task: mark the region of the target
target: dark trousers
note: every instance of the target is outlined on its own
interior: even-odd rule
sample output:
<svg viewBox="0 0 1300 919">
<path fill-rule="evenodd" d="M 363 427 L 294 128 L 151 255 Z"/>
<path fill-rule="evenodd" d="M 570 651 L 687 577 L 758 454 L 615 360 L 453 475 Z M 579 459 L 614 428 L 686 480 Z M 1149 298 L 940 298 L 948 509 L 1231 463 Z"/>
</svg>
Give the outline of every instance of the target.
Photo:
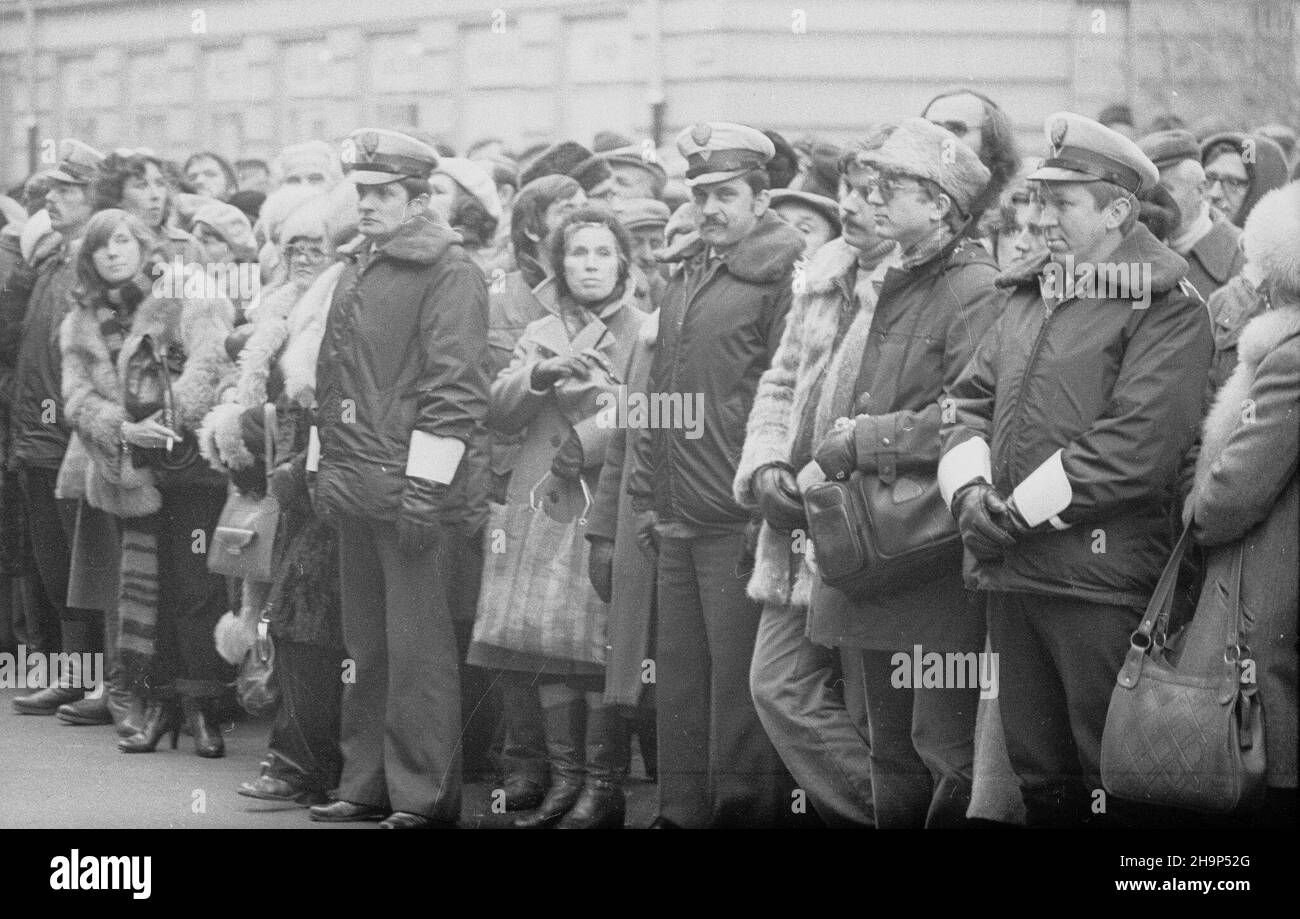
<svg viewBox="0 0 1300 919">
<path fill-rule="evenodd" d="M 885 829 L 957 827 L 968 826 L 965 813 L 970 803 L 974 758 L 974 730 L 979 688 L 896 688 L 891 679 L 897 667 L 893 662 L 895 651 L 842 651 L 845 683 L 860 681 L 868 710 L 872 783 L 877 827 Z"/>
<path fill-rule="evenodd" d="M 1029 826 L 1112 825 L 1144 821 L 1153 811 L 1095 794 L 1102 791 L 1099 760 L 1101 738 L 1112 690 L 1142 611 L 1133 608 L 1041 595 L 989 593 L 988 626 L 992 650 L 999 654 L 1000 691 L 999 700 L 1010 760 L 1022 791 Z M 1105 813 L 1094 812 L 1098 800 L 1104 801 Z"/>
<path fill-rule="evenodd" d="M 465 659 L 472 640 L 474 620 L 454 617 L 453 622 L 457 644 L 457 657 L 460 668 L 462 723 L 462 757 L 467 781 L 493 781 L 495 769 L 492 763 L 492 749 L 501 733 L 501 694 L 494 680 L 492 671 L 465 663 Z"/>
<path fill-rule="evenodd" d="M 501 700 L 501 716 L 504 732 L 501 754 L 501 767 L 504 781 L 513 776 L 524 777 L 544 787 L 549 784 L 549 772 L 543 715 L 536 675 L 510 670 L 496 671 L 496 681 Z"/>
<path fill-rule="evenodd" d="M 149 684 L 159 687 L 172 686 L 183 696 L 220 697 L 234 670 L 217 654 L 213 634 L 214 626 L 226 609 L 226 578 L 208 572 L 206 553 L 196 543 L 195 531 L 201 531 L 208 546 L 225 501 L 225 490 L 207 487 L 179 487 L 163 491 L 163 505 L 157 516 L 158 593 L 155 653 Z"/>
<path fill-rule="evenodd" d="M 275 644 L 275 667 L 282 694 L 269 742 L 268 774 L 300 787 L 323 792 L 337 787 L 342 764 L 339 742 L 340 707 L 343 685 L 341 678 L 342 649 L 329 649 L 307 643 L 277 640 Z"/>
<path fill-rule="evenodd" d="M 749 673 L 762 606 L 745 596 L 748 574 L 740 569 L 746 543 L 742 532 L 712 537 L 662 539 L 659 553 L 656 693 L 659 764 L 660 817 L 682 826 L 774 826 L 791 822 L 793 783 L 758 719 L 749 688 Z"/>
<path fill-rule="evenodd" d="M 341 743 L 344 763 L 338 791 L 339 799 L 455 822 L 460 814 L 462 774 L 460 746 L 461 719 L 457 645 L 438 568 L 437 553 L 447 551 L 448 532 L 436 550 L 413 556 L 401 551 L 393 523 L 348 518 L 339 525 L 342 624 L 345 648 L 354 666 L 353 681 L 345 683 L 342 706 Z"/>
<path fill-rule="evenodd" d="M 54 496 L 58 470 L 23 466 L 19 472 L 30 543 L 41 590 L 33 592 L 36 603 L 28 613 L 28 642 L 34 649 L 50 651 L 59 649 L 60 621 L 72 619 L 86 621 L 96 617 L 95 611 L 71 609 L 67 606 L 68 583 L 71 560 L 71 543 L 75 530 L 76 500 L 59 500 Z"/>
</svg>

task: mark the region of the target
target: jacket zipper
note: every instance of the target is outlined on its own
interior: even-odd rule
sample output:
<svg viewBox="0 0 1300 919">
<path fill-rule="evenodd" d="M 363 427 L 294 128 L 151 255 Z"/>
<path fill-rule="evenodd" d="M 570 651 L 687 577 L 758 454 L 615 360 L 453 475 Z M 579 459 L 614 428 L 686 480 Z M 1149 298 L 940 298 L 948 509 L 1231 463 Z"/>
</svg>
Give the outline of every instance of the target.
<svg viewBox="0 0 1300 919">
<path fill-rule="evenodd" d="M 1024 393 L 1032 370 L 1051 322 L 1056 314 L 1069 300 L 1064 300 L 1054 308 L 1048 308 L 1045 299 L 1042 303 L 1046 316 L 1036 337 L 1023 373 L 1014 408 L 1013 417 L 1016 423 L 1014 438 L 1009 439 L 1017 448 L 1013 453 L 1014 457 L 1020 455 L 1019 445 L 1021 431 L 1023 427 L 1023 418 L 1021 411 Z M 1013 480 L 1015 472 L 1020 470 L 1008 468 L 1008 480 Z"/>
</svg>

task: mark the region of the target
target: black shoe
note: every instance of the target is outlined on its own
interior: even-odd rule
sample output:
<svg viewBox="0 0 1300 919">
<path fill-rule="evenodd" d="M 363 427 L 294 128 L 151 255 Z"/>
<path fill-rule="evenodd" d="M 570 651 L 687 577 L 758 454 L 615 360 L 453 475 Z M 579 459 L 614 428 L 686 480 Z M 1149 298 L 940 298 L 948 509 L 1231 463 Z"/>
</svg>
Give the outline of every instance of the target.
<svg viewBox="0 0 1300 919">
<path fill-rule="evenodd" d="M 656 818 L 646 829 L 681 829 L 683 828 L 679 825 L 661 816 Z"/>
<path fill-rule="evenodd" d="M 13 698 L 13 707 L 17 713 L 28 715 L 54 715 L 60 706 L 82 699 L 84 695 L 84 689 L 68 687 L 50 687 L 27 695 Z"/>
<path fill-rule="evenodd" d="M 196 754 L 205 758 L 220 758 L 225 756 L 225 745 L 215 713 L 216 704 L 214 699 L 183 697 L 182 702 L 185 720 L 189 728 L 189 733 L 194 737 Z"/>
<path fill-rule="evenodd" d="M 319 822 L 355 822 L 378 821 L 384 820 L 388 813 L 384 808 L 339 800 L 328 804 L 311 806 L 309 813 L 310 819 Z"/>
<path fill-rule="evenodd" d="M 57 711 L 57 717 L 63 723 L 76 726 L 86 726 L 111 724 L 113 719 L 108 707 L 107 696 L 107 690 L 95 699 L 88 696 L 78 701 L 60 706 Z"/>
<path fill-rule="evenodd" d="M 515 818 L 514 827 L 522 829 L 552 828 L 572 808 L 581 794 L 584 782 L 586 702 L 580 697 L 561 704 L 544 708 L 543 717 L 551 780 L 551 785 L 538 808 Z"/>
<path fill-rule="evenodd" d="M 450 824 L 430 817 L 404 812 L 394 812 L 379 824 L 380 829 L 437 829 L 454 828 L 454 824 Z"/>
<path fill-rule="evenodd" d="M 575 804 L 559 823 L 557 829 L 622 829 L 624 825 L 626 806 L 624 791 L 619 783 L 602 779 L 589 778 Z"/>
<path fill-rule="evenodd" d="M 263 775 L 251 782 L 244 782 L 237 790 L 238 794 L 254 799 L 296 804 L 300 806 L 315 806 L 327 803 L 328 797 L 324 792 L 301 787 L 290 782 L 267 775 Z"/>
<path fill-rule="evenodd" d="M 119 740 L 118 749 L 125 753 L 152 753 L 163 736 L 170 733 L 172 750 L 177 747 L 181 718 L 180 705 L 173 699 L 151 701 L 146 708 L 140 730 L 131 736 Z"/>
<path fill-rule="evenodd" d="M 545 784 L 524 775 L 517 774 L 507 777 L 503 785 L 506 812 L 513 812 L 533 810 L 540 805 L 545 796 L 547 788 Z"/>
</svg>

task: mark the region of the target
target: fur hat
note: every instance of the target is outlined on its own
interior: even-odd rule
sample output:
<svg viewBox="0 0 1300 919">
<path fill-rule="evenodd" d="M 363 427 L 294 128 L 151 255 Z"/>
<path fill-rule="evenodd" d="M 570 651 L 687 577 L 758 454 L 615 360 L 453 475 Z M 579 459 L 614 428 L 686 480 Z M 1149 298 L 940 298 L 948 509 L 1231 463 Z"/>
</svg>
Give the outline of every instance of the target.
<svg viewBox="0 0 1300 919">
<path fill-rule="evenodd" d="M 1279 292 L 1292 298 L 1300 299 L 1300 181 L 1294 181 L 1265 194 L 1254 207 L 1244 226 L 1242 240 L 1242 247 L 1248 263 L 1255 267 Z"/>
<path fill-rule="evenodd" d="M 275 239 L 281 245 L 286 244 L 296 236 L 322 236 L 328 248 L 336 247 L 348 241 L 355 235 L 358 219 L 356 186 L 351 183 L 342 183 L 328 192 L 310 196 L 300 201 L 280 222 Z"/>
<path fill-rule="evenodd" d="M 934 182 L 952 199 L 961 214 L 968 215 L 990 180 L 990 171 L 970 148 L 949 131 L 922 118 L 913 117 L 902 120 L 879 148 L 862 152 L 857 156 L 860 162 Z"/>
<path fill-rule="evenodd" d="M 211 229 L 224 240 L 237 260 L 244 261 L 253 259 L 257 250 L 252 227 L 246 215 L 236 207 L 226 203 L 210 200 L 195 211 L 192 222 L 196 225 L 201 223 Z"/>
<path fill-rule="evenodd" d="M 456 157 L 441 157 L 432 174 L 442 173 L 448 176 L 481 205 L 491 218 L 500 221 L 503 211 L 493 178 L 481 164 L 469 159 Z"/>
</svg>

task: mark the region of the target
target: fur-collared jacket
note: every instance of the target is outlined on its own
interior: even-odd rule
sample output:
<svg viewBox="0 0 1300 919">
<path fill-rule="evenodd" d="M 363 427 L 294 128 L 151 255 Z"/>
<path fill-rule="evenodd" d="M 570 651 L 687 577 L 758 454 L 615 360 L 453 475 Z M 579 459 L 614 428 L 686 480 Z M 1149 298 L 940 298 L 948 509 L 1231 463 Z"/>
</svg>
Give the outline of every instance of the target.
<svg viewBox="0 0 1300 919">
<path fill-rule="evenodd" d="M 159 298 L 149 295 L 137 307 L 115 364 L 101 330 L 103 305 L 94 298 L 75 303 L 62 322 L 59 339 L 62 357 L 62 389 L 66 419 L 77 435 L 60 471 L 59 492 L 62 497 L 85 497 L 91 505 L 119 517 L 144 516 L 161 509 L 162 497 L 153 471 L 134 467 L 129 453 L 120 447 L 121 424 L 130 419 L 124 406 L 124 381 L 128 364 L 148 334 L 158 351 L 178 343 L 186 356 L 182 372 L 171 382 L 178 432 L 197 431 L 205 415 L 217 403 L 222 386 L 235 372 L 224 343 L 233 327 L 234 308 L 227 299 L 187 299 Z"/>
<path fill-rule="evenodd" d="M 795 438 L 811 402 L 818 400 L 845 310 L 854 306 L 853 285 L 859 251 L 840 238 L 826 243 L 804 267 L 801 291 L 794 296 L 780 345 L 760 380 L 748 419 L 744 445 L 733 483 L 733 495 L 742 507 L 754 507 L 758 501 L 751 483 L 758 468 L 771 463 L 786 464 L 792 462 Z M 808 553 L 793 553 L 790 535 L 776 531 L 764 521 L 760 530 L 753 573 L 747 586 L 750 597 L 759 602 L 808 606 L 815 573 L 809 565 Z M 806 470 L 797 470 L 804 485 Z"/>
<path fill-rule="evenodd" d="M 1263 703 L 1268 784 L 1277 787 L 1297 786 L 1297 619 L 1300 608 L 1300 561 L 1297 550 L 1300 527 L 1300 482 L 1297 478 L 1300 458 L 1300 304 L 1290 304 L 1260 314 L 1245 327 L 1238 342 L 1239 362 L 1205 418 L 1194 487 L 1184 512 L 1194 520 L 1194 536 L 1207 552 L 1202 600 L 1229 596 L 1234 557 L 1239 545 L 1243 551 L 1240 597 L 1247 625 L 1246 639 L 1256 663 L 1260 698 Z M 1218 647 L 1184 648 L 1182 659 L 1216 657 L 1224 650 Z"/>
</svg>

